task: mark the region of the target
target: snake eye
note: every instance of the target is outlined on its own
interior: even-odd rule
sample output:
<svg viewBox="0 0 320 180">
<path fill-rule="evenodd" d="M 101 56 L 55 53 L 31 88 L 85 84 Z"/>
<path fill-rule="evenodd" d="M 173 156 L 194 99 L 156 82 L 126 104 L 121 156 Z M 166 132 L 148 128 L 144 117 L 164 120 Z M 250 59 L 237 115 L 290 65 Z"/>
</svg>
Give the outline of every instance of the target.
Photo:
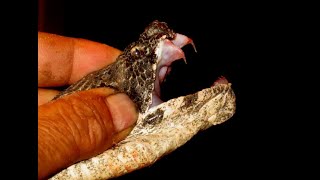
<svg viewBox="0 0 320 180">
<path fill-rule="evenodd" d="M 130 52 L 132 56 L 132 57 L 136 58 L 140 58 L 149 54 L 149 50 L 150 49 L 146 48 L 140 46 L 136 46 L 132 48 Z"/>
</svg>

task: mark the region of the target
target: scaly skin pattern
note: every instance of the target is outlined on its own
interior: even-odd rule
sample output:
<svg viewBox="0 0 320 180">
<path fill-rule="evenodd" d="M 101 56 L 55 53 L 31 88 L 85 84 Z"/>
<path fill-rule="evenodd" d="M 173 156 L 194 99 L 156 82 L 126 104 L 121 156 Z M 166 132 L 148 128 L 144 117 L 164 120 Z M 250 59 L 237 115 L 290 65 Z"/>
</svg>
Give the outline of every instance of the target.
<svg viewBox="0 0 320 180">
<path fill-rule="evenodd" d="M 50 178 L 51 180 L 66 179 L 86 179 L 90 180 L 107 179 L 117 177 L 152 164 L 165 155 L 173 151 L 184 144 L 200 131 L 224 122 L 232 117 L 236 109 L 236 99 L 230 83 L 215 83 L 212 87 L 204 89 L 193 94 L 172 99 L 159 105 L 149 108 L 152 96 L 144 97 L 146 101 L 140 103 L 140 105 L 145 104 L 140 110 L 139 117 L 136 125 L 127 137 L 113 147 L 94 157 L 77 163 L 67 168 Z M 122 62 L 113 67 L 121 68 L 125 67 Z M 65 92 L 61 95 L 71 93 L 70 88 Z M 155 75 L 151 74 L 151 77 L 146 77 L 154 80 Z M 152 24 L 148 28 L 155 28 Z M 158 20 L 152 23 L 159 23 Z M 154 74 L 157 71 L 151 70 Z M 93 82 L 88 82 L 89 86 Z M 91 80 L 95 78 L 86 78 Z M 153 92 L 147 91 L 151 94 Z"/>
</svg>

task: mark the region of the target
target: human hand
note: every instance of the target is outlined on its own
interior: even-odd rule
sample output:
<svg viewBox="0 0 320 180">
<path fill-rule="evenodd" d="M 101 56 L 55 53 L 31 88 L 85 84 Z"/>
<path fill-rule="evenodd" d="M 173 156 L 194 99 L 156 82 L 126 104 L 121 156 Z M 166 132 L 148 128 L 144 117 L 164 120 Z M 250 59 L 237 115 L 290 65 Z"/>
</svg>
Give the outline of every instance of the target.
<svg viewBox="0 0 320 180">
<path fill-rule="evenodd" d="M 104 151 L 127 136 L 137 119 L 137 114 L 135 106 L 128 96 L 122 93 L 117 93 L 113 90 L 108 88 L 100 88 L 74 93 L 70 95 L 62 97 L 54 101 L 49 101 L 60 92 L 49 88 L 60 86 L 69 85 L 75 82 L 88 73 L 101 68 L 108 64 L 112 63 L 121 52 L 116 49 L 106 45 L 82 39 L 71 38 L 45 33 L 38 32 L 38 37 L 38 178 L 42 179 L 46 178 L 76 162 L 92 157 Z"/>
</svg>

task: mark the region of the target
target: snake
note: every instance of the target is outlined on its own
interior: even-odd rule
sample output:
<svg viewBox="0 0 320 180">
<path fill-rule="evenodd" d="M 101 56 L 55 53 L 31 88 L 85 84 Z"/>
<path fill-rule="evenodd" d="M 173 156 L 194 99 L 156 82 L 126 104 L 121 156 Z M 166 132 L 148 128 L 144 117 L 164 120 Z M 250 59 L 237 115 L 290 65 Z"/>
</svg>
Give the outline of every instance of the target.
<svg viewBox="0 0 320 180">
<path fill-rule="evenodd" d="M 165 102 L 161 100 L 161 85 L 170 71 L 173 62 L 179 60 L 186 60 L 184 52 L 181 48 L 189 44 L 193 45 L 195 52 L 196 50 L 192 39 L 182 34 L 177 33 L 170 28 L 166 22 L 155 20 L 148 24 L 137 40 L 129 44 L 121 53 L 114 62 L 101 69 L 88 74 L 58 94 L 53 100 L 57 99 L 75 92 L 104 87 L 112 88 L 119 92 L 126 93 L 135 104 L 139 112 L 138 119 L 132 130 L 126 138 L 100 154 L 93 157 L 76 163 L 66 168 L 49 178 L 50 180 L 71 179 L 84 179 L 89 180 L 108 179 L 118 177 L 138 169 L 150 166 L 164 156 L 170 153 L 186 143 L 200 131 L 205 130 L 214 125 L 220 124 L 231 118 L 235 114 L 236 108 L 236 98 L 230 82 L 223 76 L 217 78 L 210 87 L 206 88 L 194 93 L 167 100 Z"/>
</svg>

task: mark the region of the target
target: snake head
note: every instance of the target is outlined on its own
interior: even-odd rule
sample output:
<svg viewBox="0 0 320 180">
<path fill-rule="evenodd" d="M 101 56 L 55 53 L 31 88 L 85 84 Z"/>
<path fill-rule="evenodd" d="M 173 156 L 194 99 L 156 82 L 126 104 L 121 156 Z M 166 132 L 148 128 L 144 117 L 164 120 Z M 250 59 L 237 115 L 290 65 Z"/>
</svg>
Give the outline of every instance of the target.
<svg viewBox="0 0 320 180">
<path fill-rule="evenodd" d="M 140 35 L 137 41 L 134 42 L 124 49 L 123 53 L 118 57 L 117 64 L 120 64 L 116 69 L 121 70 L 117 75 L 113 75 L 119 82 L 115 88 L 128 94 L 132 100 L 136 103 L 139 110 L 142 114 L 150 108 L 158 105 L 162 103 L 160 89 L 160 85 L 164 80 L 166 76 L 171 70 L 170 66 L 174 60 L 185 59 L 184 52 L 180 49 L 187 44 L 192 43 L 191 39 L 183 35 L 176 33 L 168 27 L 167 23 L 156 20 L 148 25 Z"/>
</svg>

